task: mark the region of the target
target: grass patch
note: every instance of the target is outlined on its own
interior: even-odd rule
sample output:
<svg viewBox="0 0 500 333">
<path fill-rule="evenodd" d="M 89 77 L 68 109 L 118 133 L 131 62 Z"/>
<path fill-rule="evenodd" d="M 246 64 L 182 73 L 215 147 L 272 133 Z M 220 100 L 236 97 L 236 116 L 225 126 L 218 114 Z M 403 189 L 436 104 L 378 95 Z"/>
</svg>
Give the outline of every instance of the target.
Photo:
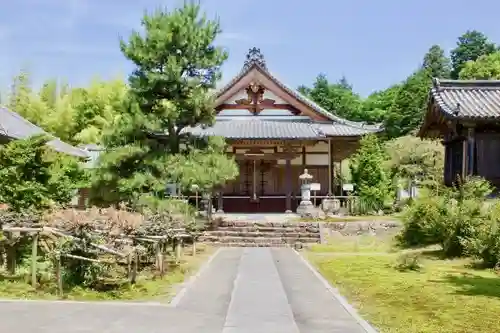
<svg viewBox="0 0 500 333">
<path fill-rule="evenodd" d="M 421 269 L 417 271 L 410 270 L 400 271 L 396 267 L 400 253 L 388 253 L 382 256 L 368 255 L 342 255 L 341 251 L 335 256 L 323 256 L 319 247 L 308 252 L 307 257 L 333 285 L 339 289 L 360 312 L 362 316 L 367 319 L 383 333 L 470 333 L 475 332 L 490 333 L 497 332 L 500 325 L 500 278 L 494 271 L 474 269 L 469 259 L 440 260 L 438 256 L 422 254 L 420 261 Z"/>
<path fill-rule="evenodd" d="M 190 248 L 185 249 L 186 253 L 183 256 L 179 265 L 172 266 L 162 278 L 154 276 L 153 272 L 142 271 L 138 277 L 136 284 L 132 285 L 125 285 L 119 288 L 108 291 L 98 291 L 88 288 L 77 287 L 65 291 L 64 299 L 85 301 L 112 300 L 150 301 L 169 302 L 171 298 L 176 292 L 176 287 L 199 269 L 202 263 L 206 261 L 213 252 L 213 248 L 201 245 L 198 245 L 196 256 L 192 256 Z M 0 298 L 17 299 L 37 299 L 56 300 L 60 298 L 56 294 L 56 284 L 48 284 L 36 289 L 35 289 L 21 277 L 15 280 L 6 279 L 0 280 Z"/>
<path fill-rule="evenodd" d="M 348 253 L 363 252 L 383 252 L 387 253 L 397 251 L 395 242 L 393 242 L 392 237 L 386 237 L 366 235 L 360 235 L 358 236 L 354 235 L 352 236 L 334 236 L 330 237 L 326 240 L 326 244 L 315 244 L 310 247 L 310 252 L 321 253 L 329 253 L 333 252 L 343 253 L 350 252 Z"/>
<path fill-rule="evenodd" d="M 323 219 L 299 218 L 298 219 L 299 222 L 312 222 L 310 221 L 319 222 L 358 222 L 365 221 L 363 222 L 369 221 L 367 222 L 374 221 L 385 221 L 389 222 L 394 221 L 399 221 L 400 216 L 395 214 L 393 215 L 371 215 L 349 216 L 333 216 L 327 217 Z"/>
</svg>

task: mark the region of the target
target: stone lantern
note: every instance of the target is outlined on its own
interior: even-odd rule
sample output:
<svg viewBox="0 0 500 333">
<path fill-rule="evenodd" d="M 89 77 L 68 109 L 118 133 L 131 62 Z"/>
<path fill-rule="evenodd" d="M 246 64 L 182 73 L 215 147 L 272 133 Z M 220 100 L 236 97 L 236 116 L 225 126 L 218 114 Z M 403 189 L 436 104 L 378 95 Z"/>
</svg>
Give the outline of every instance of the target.
<svg viewBox="0 0 500 333">
<path fill-rule="evenodd" d="M 315 208 L 310 199 L 311 198 L 310 193 L 310 184 L 313 176 L 309 174 L 307 169 L 305 169 L 303 174 L 300 175 L 299 178 L 301 182 L 301 201 L 297 209 L 297 214 L 303 216 L 307 215 L 312 214 Z"/>
</svg>

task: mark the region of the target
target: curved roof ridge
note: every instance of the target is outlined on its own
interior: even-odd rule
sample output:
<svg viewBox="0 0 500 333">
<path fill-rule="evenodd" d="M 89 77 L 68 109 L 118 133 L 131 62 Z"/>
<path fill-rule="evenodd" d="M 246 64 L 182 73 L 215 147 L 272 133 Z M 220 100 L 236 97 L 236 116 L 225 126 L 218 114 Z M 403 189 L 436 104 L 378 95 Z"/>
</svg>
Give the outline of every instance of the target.
<svg viewBox="0 0 500 333">
<path fill-rule="evenodd" d="M 283 89 L 302 102 L 335 122 L 352 127 L 378 131 L 382 129 L 381 123 L 373 124 L 367 124 L 364 122 L 357 122 L 348 120 L 336 115 L 322 107 L 318 104 L 286 84 L 266 68 L 262 67 L 259 63 L 255 62 L 248 66 L 246 66 L 229 82 L 220 89 L 218 91 L 216 95 L 220 96 L 235 83 L 238 81 L 254 68 L 258 69 L 269 76 L 276 83 Z"/>
</svg>

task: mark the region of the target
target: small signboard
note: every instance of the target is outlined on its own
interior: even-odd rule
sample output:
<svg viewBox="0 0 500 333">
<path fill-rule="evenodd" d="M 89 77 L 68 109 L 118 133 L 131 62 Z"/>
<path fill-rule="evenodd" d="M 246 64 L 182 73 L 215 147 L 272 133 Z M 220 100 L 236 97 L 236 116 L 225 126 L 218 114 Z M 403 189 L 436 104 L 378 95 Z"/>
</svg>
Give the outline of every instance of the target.
<svg viewBox="0 0 500 333">
<path fill-rule="evenodd" d="M 320 191 L 321 187 L 321 184 L 319 183 L 311 183 L 310 186 L 310 190 L 313 191 Z"/>
<path fill-rule="evenodd" d="M 343 184 L 343 191 L 350 192 L 352 192 L 354 189 L 354 185 L 352 184 Z"/>
</svg>

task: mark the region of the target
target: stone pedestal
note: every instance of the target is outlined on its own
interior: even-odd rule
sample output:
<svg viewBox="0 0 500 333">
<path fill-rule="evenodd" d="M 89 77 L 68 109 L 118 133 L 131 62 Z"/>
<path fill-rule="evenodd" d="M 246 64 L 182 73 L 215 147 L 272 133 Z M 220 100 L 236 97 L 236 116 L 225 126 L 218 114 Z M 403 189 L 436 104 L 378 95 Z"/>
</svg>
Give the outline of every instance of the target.
<svg viewBox="0 0 500 333">
<path fill-rule="evenodd" d="M 301 187 L 301 201 L 298 207 L 297 208 L 297 214 L 298 214 L 302 217 L 313 215 L 316 209 L 310 199 L 310 184 L 303 184 Z"/>
<path fill-rule="evenodd" d="M 322 202 L 322 210 L 327 214 L 338 214 L 340 210 L 340 201 L 337 199 L 329 198 L 331 199 L 324 199 Z"/>
</svg>

